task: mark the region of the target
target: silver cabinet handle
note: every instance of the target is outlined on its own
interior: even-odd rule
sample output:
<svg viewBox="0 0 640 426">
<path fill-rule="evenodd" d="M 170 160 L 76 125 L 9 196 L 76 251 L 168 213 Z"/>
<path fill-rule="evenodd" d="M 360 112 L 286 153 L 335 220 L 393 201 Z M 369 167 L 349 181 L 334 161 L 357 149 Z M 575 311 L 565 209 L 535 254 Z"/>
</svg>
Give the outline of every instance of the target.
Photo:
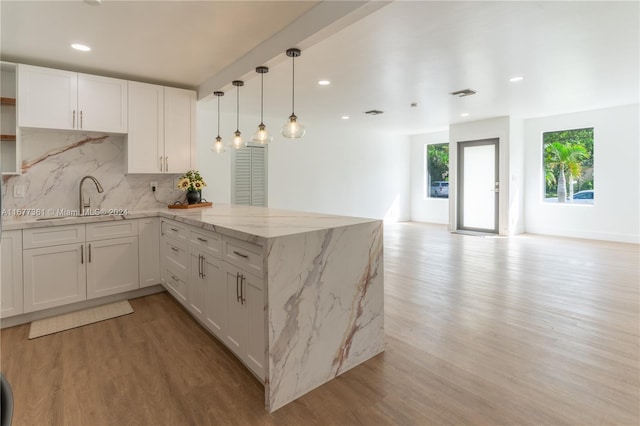
<svg viewBox="0 0 640 426">
<path fill-rule="evenodd" d="M 170 228 L 172 231 L 177 232 L 178 232 L 178 229 L 174 228 Z"/>
<path fill-rule="evenodd" d="M 73 113 L 72 124 L 72 128 L 74 128 L 75 130 L 76 124 L 76 111 L 74 108 Z"/>
<path fill-rule="evenodd" d="M 81 109 L 80 114 L 80 129 L 84 128 L 83 127 L 83 112 Z"/>
<path fill-rule="evenodd" d="M 205 243 L 209 241 L 200 237 L 197 237 L 197 241 L 198 240 L 202 242 L 206 242 Z"/>
<path fill-rule="evenodd" d="M 240 290 L 241 304 L 244 304 L 246 300 L 244 296 L 244 292 L 243 285 L 246 285 L 246 277 L 243 275 L 241 275 Z"/>
<path fill-rule="evenodd" d="M 84 264 L 84 245 L 81 245 L 81 264 Z"/>
<path fill-rule="evenodd" d="M 165 156 L 165 172 L 166 172 L 170 171 L 168 169 L 168 156 Z"/>
<path fill-rule="evenodd" d="M 202 269 L 201 277 L 204 279 L 206 277 L 205 270 L 205 257 L 203 254 L 201 257 L 201 271 Z"/>
<path fill-rule="evenodd" d="M 245 258 L 248 258 L 249 256 L 245 254 L 241 253 L 237 251 L 234 251 L 232 252 L 238 256 Z"/>
<path fill-rule="evenodd" d="M 237 296 L 237 300 L 239 303 L 241 299 L 239 287 L 240 283 L 240 276 L 241 276 L 239 272 L 237 272 L 236 277 L 236 288 Z"/>
<path fill-rule="evenodd" d="M 175 252 L 179 252 L 179 250 L 175 247 L 171 246 L 171 249 Z"/>
<path fill-rule="evenodd" d="M 163 156 L 160 156 L 160 172 L 164 171 L 163 170 Z"/>
<path fill-rule="evenodd" d="M 91 263 L 92 252 L 91 249 L 91 244 L 89 244 L 88 247 L 88 262 Z"/>
</svg>

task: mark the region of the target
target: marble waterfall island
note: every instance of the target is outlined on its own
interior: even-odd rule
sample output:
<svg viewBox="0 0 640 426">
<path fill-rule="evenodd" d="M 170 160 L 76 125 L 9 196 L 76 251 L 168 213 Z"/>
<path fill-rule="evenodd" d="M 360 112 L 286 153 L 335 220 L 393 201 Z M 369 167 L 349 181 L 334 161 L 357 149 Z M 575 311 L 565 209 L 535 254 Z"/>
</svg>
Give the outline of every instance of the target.
<svg viewBox="0 0 640 426">
<path fill-rule="evenodd" d="M 162 216 L 261 245 L 264 253 L 265 355 L 265 407 L 272 412 L 299 397 L 380 353 L 384 350 L 383 261 L 383 221 L 376 220 L 287 211 L 264 208 L 233 206 L 215 206 L 201 212 L 183 212 Z"/>
</svg>

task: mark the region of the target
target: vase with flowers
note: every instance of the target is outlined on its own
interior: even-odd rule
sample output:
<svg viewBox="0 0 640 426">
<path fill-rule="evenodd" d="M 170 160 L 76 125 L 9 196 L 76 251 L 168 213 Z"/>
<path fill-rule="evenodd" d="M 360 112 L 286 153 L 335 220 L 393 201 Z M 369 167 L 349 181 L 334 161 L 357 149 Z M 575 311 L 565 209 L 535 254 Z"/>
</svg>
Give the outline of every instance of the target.
<svg viewBox="0 0 640 426">
<path fill-rule="evenodd" d="M 188 204 L 196 204 L 200 203 L 202 198 L 201 193 L 202 188 L 206 186 L 206 183 L 197 170 L 190 170 L 180 177 L 178 183 L 177 188 L 186 191 L 186 196 Z"/>
</svg>

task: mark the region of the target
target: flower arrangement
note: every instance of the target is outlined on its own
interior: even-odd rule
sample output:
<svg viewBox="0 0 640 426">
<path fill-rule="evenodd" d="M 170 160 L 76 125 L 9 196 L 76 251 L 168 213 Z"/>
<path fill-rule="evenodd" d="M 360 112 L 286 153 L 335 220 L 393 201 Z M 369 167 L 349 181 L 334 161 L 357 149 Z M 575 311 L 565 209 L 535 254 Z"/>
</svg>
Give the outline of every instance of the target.
<svg viewBox="0 0 640 426">
<path fill-rule="evenodd" d="M 197 170 L 190 170 L 180 177 L 177 186 L 178 189 L 185 191 L 199 191 L 206 186 L 206 183 Z"/>
</svg>

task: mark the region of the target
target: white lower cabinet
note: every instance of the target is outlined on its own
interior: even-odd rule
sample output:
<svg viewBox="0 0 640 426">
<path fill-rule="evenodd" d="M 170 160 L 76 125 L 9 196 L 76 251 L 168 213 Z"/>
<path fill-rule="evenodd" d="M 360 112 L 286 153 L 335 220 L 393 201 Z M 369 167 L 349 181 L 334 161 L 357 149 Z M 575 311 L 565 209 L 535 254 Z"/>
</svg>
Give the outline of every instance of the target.
<svg viewBox="0 0 640 426">
<path fill-rule="evenodd" d="M 227 295 L 226 301 L 227 309 L 226 326 L 224 334 L 226 343 L 258 377 L 264 378 L 264 359 L 265 355 L 264 334 L 264 312 L 263 281 L 236 267 L 225 262 L 224 267 Z"/>
<path fill-rule="evenodd" d="M 87 242 L 87 299 L 91 299 L 138 289 L 139 287 L 138 260 L 138 237 L 126 237 L 124 238 L 109 239 Z"/>
<path fill-rule="evenodd" d="M 189 265 L 190 269 L 188 287 L 188 309 L 218 337 L 222 339 L 222 332 L 224 325 L 226 307 L 224 277 L 222 270 L 222 261 L 217 258 L 199 250 L 192 250 L 190 246 L 189 259 Z"/>
<path fill-rule="evenodd" d="M 148 218 L 138 219 L 138 231 L 139 249 L 138 253 L 139 275 L 140 288 L 158 284 L 161 282 L 160 273 L 160 220 L 156 217 Z"/>
<path fill-rule="evenodd" d="M 1 263 L 0 274 L 0 318 L 5 318 L 23 313 L 23 282 L 22 259 L 22 230 L 14 230 L 12 231 L 3 231 L 0 247 L 0 259 Z"/>
<path fill-rule="evenodd" d="M 24 313 L 31 312 L 128 291 L 139 288 L 138 257 L 138 229 L 136 220 L 118 221 L 28 229 L 22 231 L 23 259 L 22 263 L 24 286 Z"/>
<path fill-rule="evenodd" d="M 86 300 L 86 275 L 84 253 L 84 244 L 77 243 L 23 250 L 24 300 L 24 312 L 26 313 Z"/>
</svg>

